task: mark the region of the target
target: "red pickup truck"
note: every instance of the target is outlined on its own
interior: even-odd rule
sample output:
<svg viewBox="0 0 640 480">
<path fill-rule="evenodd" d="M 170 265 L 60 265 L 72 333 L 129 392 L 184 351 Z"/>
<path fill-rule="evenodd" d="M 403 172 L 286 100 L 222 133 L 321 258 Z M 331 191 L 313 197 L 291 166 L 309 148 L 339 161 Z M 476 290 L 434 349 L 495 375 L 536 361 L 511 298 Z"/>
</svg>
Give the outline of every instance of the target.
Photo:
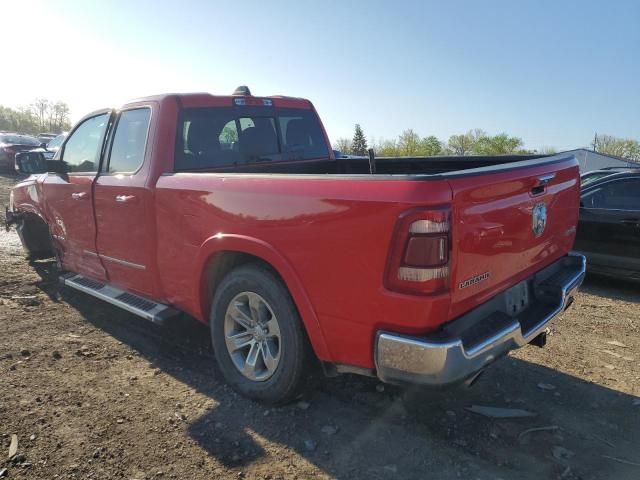
<svg viewBox="0 0 640 480">
<path fill-rule="evenodd" d="M 244 87 L 232 95 L 172 94 L 137 99 L 116 110 L 106 109 L 89 114 L 75 126 L 52 161 L 35 152 L 18 154 L 16 168 L 31 175 L 13 188 L 6 222 L 16 225 L 26 251 L 33 257 L 56 256 L 63 283 L 158 323 L 182 311 L 209 325 L 216 357 L 227 381 L 243 394 L 269 403 L 293 399 L 306 376 L 304 369 L 318 359 L 326 373 L 352 372 L 376 376 L 385 382 L 442 385 L 472 381 L 487 365 L 525 343 L 544 344 L 547 325 L 569 305 L 585 274 L 585 258 L 570 254 L 578 220 L 580 182 L 577 162 L 572 155 L 374 159 L 358 158 L 336 159 L 314 107 L 306 99 L 277 96 L 255 97 Z"/>
</svg>

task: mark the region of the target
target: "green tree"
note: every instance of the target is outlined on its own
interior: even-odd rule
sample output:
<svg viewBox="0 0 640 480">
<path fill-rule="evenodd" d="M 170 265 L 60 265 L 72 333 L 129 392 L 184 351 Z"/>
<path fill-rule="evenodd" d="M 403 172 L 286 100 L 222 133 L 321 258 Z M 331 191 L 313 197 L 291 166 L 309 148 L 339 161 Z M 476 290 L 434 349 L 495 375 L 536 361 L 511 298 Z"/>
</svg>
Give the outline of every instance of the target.
<svg viewBox="0 0 640 480">
<path fill-rule="evenodd" d="M 403 132 L 399 137 L 397 142 L 398 154 L 401 156 L 413 156 L 420 155 L 420 149 L 421 143 L 419 135 L 412 129 L 408 129 Z"/>
<path fill-rule="evenodd" d="M 501 133 L 494 136 L 489 136 L 485 135 L 477 138 L 473 144 L 472 150 L 473 154 L 480 155 L 499 155 L 519 153 L 525 153 L 522 149 L 523 145 L 522 139 L 518 137 L 512 137 L 505 133 Z"/>
<path fill-rule="evenodd" d="M 351 150 L 351 140 L 347 138 L 341 137 L 336 140 L 333 146 L 333 149 L 345 154 L 350 152 Z"/>
<path fill-rule="evenodd" d="M 472 140 L 468 136 L 464 134 L 458 135 L 453 135 L 449 137 L 448 144 L 449 149 L 456 155 L 469 155 L 473 146 Z"/>
<path fill-rule="evenodd" d="M 443 152 L 443 148 L 442 144 L 438 138 L 432 135 L 422 139 L 420 143 L 420 155 L 429 156 L 441 155 Z"/>
<path fill-rule="evenodd" d="M 397 143 L 395 140 L 380 140 L 380 141 L 375 148 L 376 154 L 377 156 L 386 157 L 396 157 L 400 155 Z"/>
<path fill-rule="evenodd" d="M 367 143 L 366 138 L 359 124 L 356 124 L 355 127 L 354 135 L 351 146 L 351 154 L 361 156 L 367 155 Z"/>
<path fill-rule="evenodd" d="M 640 162 L 640 144 L 637 140 L 621 138 L 609 135 L 600 135 L 596 134 L 594 141 L 595 151 L 605 154 L 619 157 L 638 162 Z"/>
<path fill-rule="evenodd" d="M 51 103 L 49 115 L 49 123 L 48 130 L 52 132 L 60 132 L 64 130 L 69 130 L 71 127 L 69 120 L 70 110 L 68 105 L 64 102 L 59 101 L 55 103 Z"/>
<path fill-rule="evenodd" d="M 54 103 L 44 99 L 38 99 L 32 106 L 16 109 L 0 106 L 0 130 L 31 134 L 36 134 L 46 131 L 57 133 L 70 129 L 71 125 L 69 121 L 70 111 L 68 105 L 63 102 L 58 102 Z"/>
<path fill-rule="evenodd" d="M 542 146 L 534 152 L 543 155 L 553 155 L 557 153 L 557 149 L 555 147 L 547 146 Z"/>
<path fill-rule="evenodd" d="M 38 120 L 29 109 L 25 109 L 15 110 L 8 107 L 4 107 L 0 106 L 0 130 L 32 134 L 39 132 L 39 125 Z"/>
<path fill-rule="evenodd" d="M 463 156 L 473 154 L 473 149 L 476 142 L 481 138 L 485 137 L 486 133 L 479 129 L 474 130 L 469 130 L 467 133 L 458 135 L 452 135 L 448 141 L 448 147 L 452 154 Z"/>
<path fill-rule="evenodd" d="M 51 108 L 51 103 L 48 99 L 44 98 L 37 98 L 31 106 L 33 114 L 38 120 L 39 130 L 43 131 L 47 129 L 47 122 Z"/>
</svg>

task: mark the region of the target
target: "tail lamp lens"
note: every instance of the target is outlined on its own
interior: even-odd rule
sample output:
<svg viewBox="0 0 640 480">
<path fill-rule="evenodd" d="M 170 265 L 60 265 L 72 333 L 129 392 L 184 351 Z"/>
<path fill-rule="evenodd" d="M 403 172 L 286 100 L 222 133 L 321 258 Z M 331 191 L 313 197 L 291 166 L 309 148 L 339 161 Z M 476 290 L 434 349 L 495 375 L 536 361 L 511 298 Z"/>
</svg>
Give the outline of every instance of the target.
<svg viewBox="0 0 640 480">
<path fill-rule="evenodd" d="M 430 267 L 443 265 L 447 263 L 448 259 L 448 242 L 447 236 L 410 235 L 408 239 L 404 255 L 404 264 L 408 266 L 419 267 Z"/>
<path fill-rule="evenodd" d="M 434 217 L 440 217 L 438 221 L 425 219 L 412 222 L 409 229 L 410 233 L 415 234 L 423 234 L 446 233 L 449 231 L 449 222 L 448 218 L 442 217 L 439 214 L 434 215 Z"/>
<path fill-rule="evenodd" d="M 389 289 L 406 293 L 429 294 L 439 293 L 447 290 L 449 281 L 450 209 L 416 209 L 405 213 L 399 220 L 397 225 L 387 268 L 386 284 Z"/>
<path fill-rule="evenodd" d="M 447 278 L 449 274 L 449 270 L 447 266 L 439 268 L 423 268 L 399 267 L 398 272 L 398 276 L 399 280 L 414 282 L 427 282 L 427 281 L 443 279 Z"/>
</svg>

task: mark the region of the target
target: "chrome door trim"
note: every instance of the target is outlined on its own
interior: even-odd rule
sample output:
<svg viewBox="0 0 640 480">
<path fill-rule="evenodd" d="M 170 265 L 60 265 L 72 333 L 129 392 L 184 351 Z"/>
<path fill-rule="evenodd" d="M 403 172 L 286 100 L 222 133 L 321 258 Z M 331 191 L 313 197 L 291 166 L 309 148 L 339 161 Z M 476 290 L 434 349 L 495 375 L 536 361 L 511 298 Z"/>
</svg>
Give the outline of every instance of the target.
<svg viewBox="0 0 640 480">
<path fill-rule="evenodd" d="M 84 253 L 88 255 L 99 257 L 106 260 L 128 267 L 140 270 L 147 270 L 145 265 L 138 264 L 120 259 L 108 256 L 103 254 L 99 254 L 95 252 L 84 250 Z"/>
</svg>

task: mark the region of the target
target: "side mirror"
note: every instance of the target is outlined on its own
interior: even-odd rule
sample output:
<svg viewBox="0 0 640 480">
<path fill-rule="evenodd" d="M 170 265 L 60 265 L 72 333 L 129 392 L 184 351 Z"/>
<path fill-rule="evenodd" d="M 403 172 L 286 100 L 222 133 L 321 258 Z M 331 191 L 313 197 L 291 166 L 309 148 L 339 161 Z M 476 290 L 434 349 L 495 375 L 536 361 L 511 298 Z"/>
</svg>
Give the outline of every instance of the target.
<svg viewBox="0 0 640 480">
<path fill-rule="evenodd" d="M 42 153 L 38 152 L 28 152 L 20 152 L 15 154 L 15 168 L 18 172 L 26 174 L 36 174 L 45 173 L 48 171 L 47 162 Z"/>
</svg>

